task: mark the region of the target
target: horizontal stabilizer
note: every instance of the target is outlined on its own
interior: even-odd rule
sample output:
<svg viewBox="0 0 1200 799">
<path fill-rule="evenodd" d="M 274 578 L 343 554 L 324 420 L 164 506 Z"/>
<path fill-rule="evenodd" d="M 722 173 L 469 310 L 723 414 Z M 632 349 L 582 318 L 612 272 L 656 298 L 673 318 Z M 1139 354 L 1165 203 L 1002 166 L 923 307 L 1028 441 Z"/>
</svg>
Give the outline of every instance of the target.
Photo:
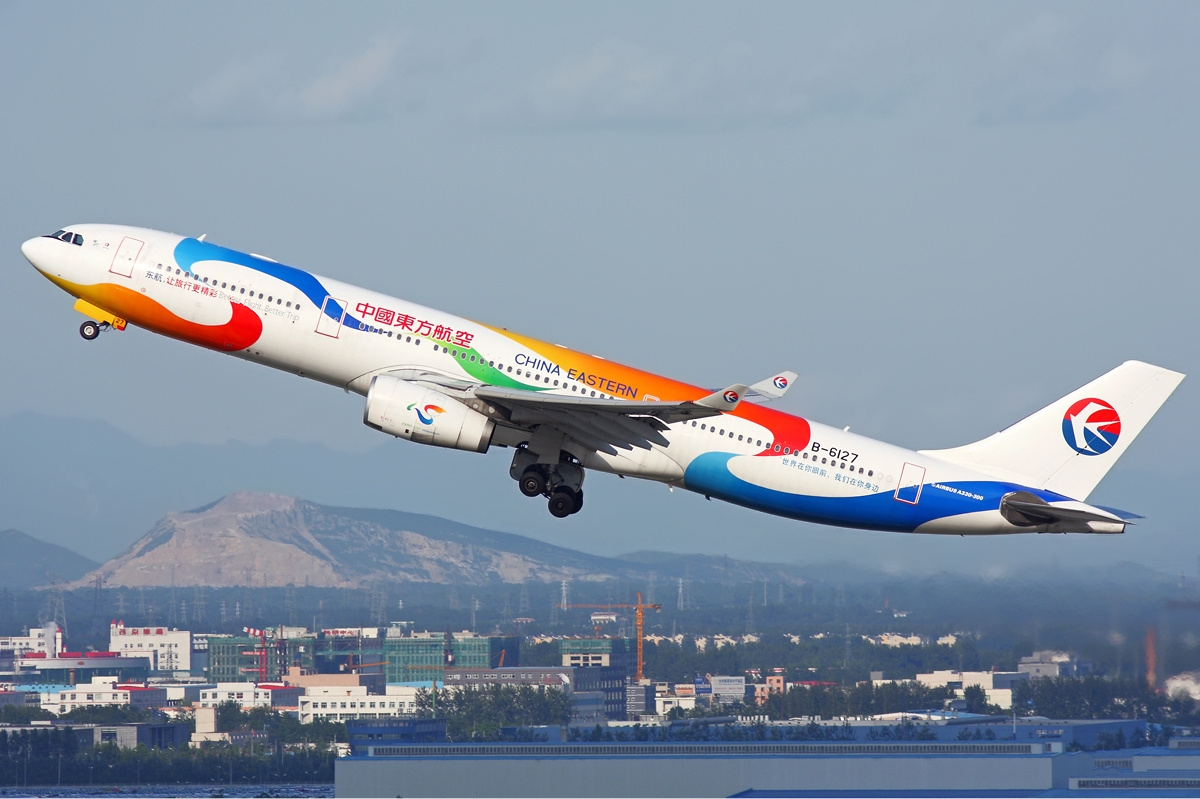
<svg viewBox="0 0 1200 799">
<path fill-rule="evenodd" d="M 740 404 L 748 389 L 747 385 L 735 384 L 725 389 L 716 391 L 701 399 L 694 401 L 694 405 L 723 412 L 733 411 Z"/>
<path fill-rule="evenodd" d="M 768 401 L 780 398 L 784 395 L 798 376 L 796 372 L 784 371 L 774 376 L 750 385 L 746 393 L 745 399 Z"/>
<path fill-rule="evenodd" d="M 1035 528 L 1043 532 L 1114 533 L 1123 533 L 1125 527 L 1130 521 L 1105 509 L 1073 501 L 1050 503 L 1029 492 L 1019 491 L 1005 495 L 1001 500 L 1000 512 L 1010 522 L 1018 526 Z"/>
</svg>

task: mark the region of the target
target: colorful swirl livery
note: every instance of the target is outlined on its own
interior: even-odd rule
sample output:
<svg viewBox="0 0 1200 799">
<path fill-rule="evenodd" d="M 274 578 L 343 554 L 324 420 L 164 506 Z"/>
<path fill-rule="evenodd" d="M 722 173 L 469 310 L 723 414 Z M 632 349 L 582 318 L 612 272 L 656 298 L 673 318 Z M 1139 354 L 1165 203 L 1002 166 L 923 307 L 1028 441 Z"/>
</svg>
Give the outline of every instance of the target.
<svg viewBox="0 0 1200 799">
<path fill-rule="evenodd" d="M 363 394 L 365 425 L 413 442 L 480 453 L 500 446 L 513 450 L 510 474 L 527 497 L 545 497 L 550 513 L 563 518 L 583 508 L 583 480 L 590 470 L 652 480 L 774 515 L 836 526 L 902 532 L 953 534 L 997 534 L 1031 532 L 1121 533 L 1137 515 L 1086 503 L 1087 497 L 1183 379 L 1179 373 L 1134 360 L 1125 363 L 987 439 L 953 449 L 911 451 L 768 408 L 795 383 L 796 373 L 782 372 L 753 383 L 711 388 L 693 386 L 317 275 L 259 256 L 168 233 L 123 226 L 84 223 L 24 242 L 23 254 L 38 271 L 70 295 L 86 318 L 79 331 L 89 341 L 108 329 L 141 328 Z"/>
</svg>

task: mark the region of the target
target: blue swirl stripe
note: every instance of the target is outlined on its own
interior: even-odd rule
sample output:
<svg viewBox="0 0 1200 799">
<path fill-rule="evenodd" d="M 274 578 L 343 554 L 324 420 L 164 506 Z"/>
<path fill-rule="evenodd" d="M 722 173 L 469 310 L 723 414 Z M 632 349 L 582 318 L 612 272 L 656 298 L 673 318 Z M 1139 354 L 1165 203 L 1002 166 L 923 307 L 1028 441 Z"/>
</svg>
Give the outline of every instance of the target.
<svg viewBox="0 0 1200 799">
<path fill-rule="evenodd" d="M 931 520 L 975 512 L 997 510 L 1004 495 L 1014 491 L 1027 491 L 1049 502 L 1061 501 L 1069 499 L 1056 493 L 1000 481 L 959 481 L 938 483 L 964 493 L 941 490 L 928 483 L 923 484 L 918 505 L 896 501 L 891 491 L 852 497 L 815 496 L 771 489 L 748 482 L 734 475 L 727 466 L 732 457 L 747 457 L 731 453 L 711 452 L 700 455 L 687 468 L 683 479 L 688 489 L 749 508 L 799 520 L 893 532 L 911 532 Z"/>
<path fill-rule="evenodd" d="M 306 271 L 280 263 L 261 259 L 251 255 L 192 238 L 185 238 L 175 248 L 174 257 L 180 268 L 191 271 L 195 263 L 205 261 L 218 261 L 236 264 L 277 279 L 298 289 L 318 309 L 324 308 L 324 313 L 335 321 L 344 319 L 344 324 L 360 329 L 363 325 L 336 301 L 318 279 Z M 331 297 L 329 303 L 325 303 L 326 297 Z"/>
</svg>

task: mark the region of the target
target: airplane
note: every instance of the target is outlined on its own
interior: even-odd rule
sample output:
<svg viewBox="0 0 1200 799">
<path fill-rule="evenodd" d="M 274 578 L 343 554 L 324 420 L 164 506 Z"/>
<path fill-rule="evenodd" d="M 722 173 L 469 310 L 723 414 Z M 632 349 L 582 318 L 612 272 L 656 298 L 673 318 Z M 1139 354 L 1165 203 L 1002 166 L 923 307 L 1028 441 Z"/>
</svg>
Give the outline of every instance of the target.
<svg viewBox="0 0 1200 799">
<path fill-rule="evenodd" d="M 364 395 L 363 421 L 376 430 L 411 442 L 479 453 L 494 447 L 513 449 L 509 474 L 528 498 L 544 497 L 554 517 L 567 517 L 583 508 L 583 480 L 589 470 L 654 481 L 776 516 L 848 528 L 898 532 L 969 535 L 1023 533 L 1122 533 L 1139 515 L 1086 503 L 1086 498 L 1185 377 L 1178 372 L 1131 360 L 981 442 L 949 449 L 912 451 L 766 407 L 790 388 L 798 374 L 786 370 L 758 382 L 716 389 L 698 387 L 318 275 L 257 254 L 241 252 L 198 238 L 130 226 L 81 223 L 23 242 L 22 254 L 42 275 L 71 295 L 86 318 L 79 331 L 86 341 L 130 325 Z"/>
</svg>

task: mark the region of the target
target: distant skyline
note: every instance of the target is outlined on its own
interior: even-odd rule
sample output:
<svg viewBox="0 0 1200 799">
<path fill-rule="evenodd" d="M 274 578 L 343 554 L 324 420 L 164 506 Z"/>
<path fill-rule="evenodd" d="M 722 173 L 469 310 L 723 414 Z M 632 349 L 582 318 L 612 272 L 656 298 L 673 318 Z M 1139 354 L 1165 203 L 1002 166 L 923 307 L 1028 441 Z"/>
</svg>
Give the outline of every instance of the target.
<svg viewBox="0 0 1200 799">
<path fill-rule="evenodd" d="M 302 3 L 174 5 L 11 4 L 0 10 L 1 177 L 0 242 L 8 254 L 0 285 L 8 304 L 0 353 L 0 428 L 9 430 L 30 411 L 50 419 L 98 420 L 165 454 L 174 511 L 206 503 L 231 490 L 267 488 L 321 502 L 426 512 L 607 555 L 639 548 L 688 549 L 763 561 L 751 548 L 787 561 L 866 558 L 900 569 L 936 563 L 977 573 L 1022 563 L 1131 561 L 1192 572 L 1200 547 L 1192 533 L 1197 365 L 1198 131 L 1200 9 L 1191 4 L 813 5 L 326 5 Z M 597 474 L 588 480 L 588 509 L 566 527 L 517 494 L 504 455 L 441 453 L 384 438 L 361 425 L 361 398 L 135 330 L 83 343 L 69 298 L 34 272 L 18 252 L 22 240 L 82 220 L 138 224 L 192 234 L 680 379 L 711 386 L 754 381 L 787 367 L 801 374 L 780 408 L 906 446 L 935 449 L 985 437 L 1130 357 L 1191 374 L 1091 498 L 1148 516 L 1119 540 L 1025 536 L 1001 541 L 922 539 L 812 527 Z M 280 462 L 263 454 L 282 441 L 340 454 L 323 472 L 258 474 L 233 487 L 195 478 L 182 454 L 197 446 Z M 4 499 L 0 530 L 33 515 L 21 502 L 87 495 L 89 472 L 122 470 L 94 448 L 63 442 L 37 491 Z M 115 480 L 105 503 L 155 508 L 157 487 Z M 47 539 L 72 547 L 73 528 Z M 398 486 L 389 469 L 422 487 Z"/>
</svg>

